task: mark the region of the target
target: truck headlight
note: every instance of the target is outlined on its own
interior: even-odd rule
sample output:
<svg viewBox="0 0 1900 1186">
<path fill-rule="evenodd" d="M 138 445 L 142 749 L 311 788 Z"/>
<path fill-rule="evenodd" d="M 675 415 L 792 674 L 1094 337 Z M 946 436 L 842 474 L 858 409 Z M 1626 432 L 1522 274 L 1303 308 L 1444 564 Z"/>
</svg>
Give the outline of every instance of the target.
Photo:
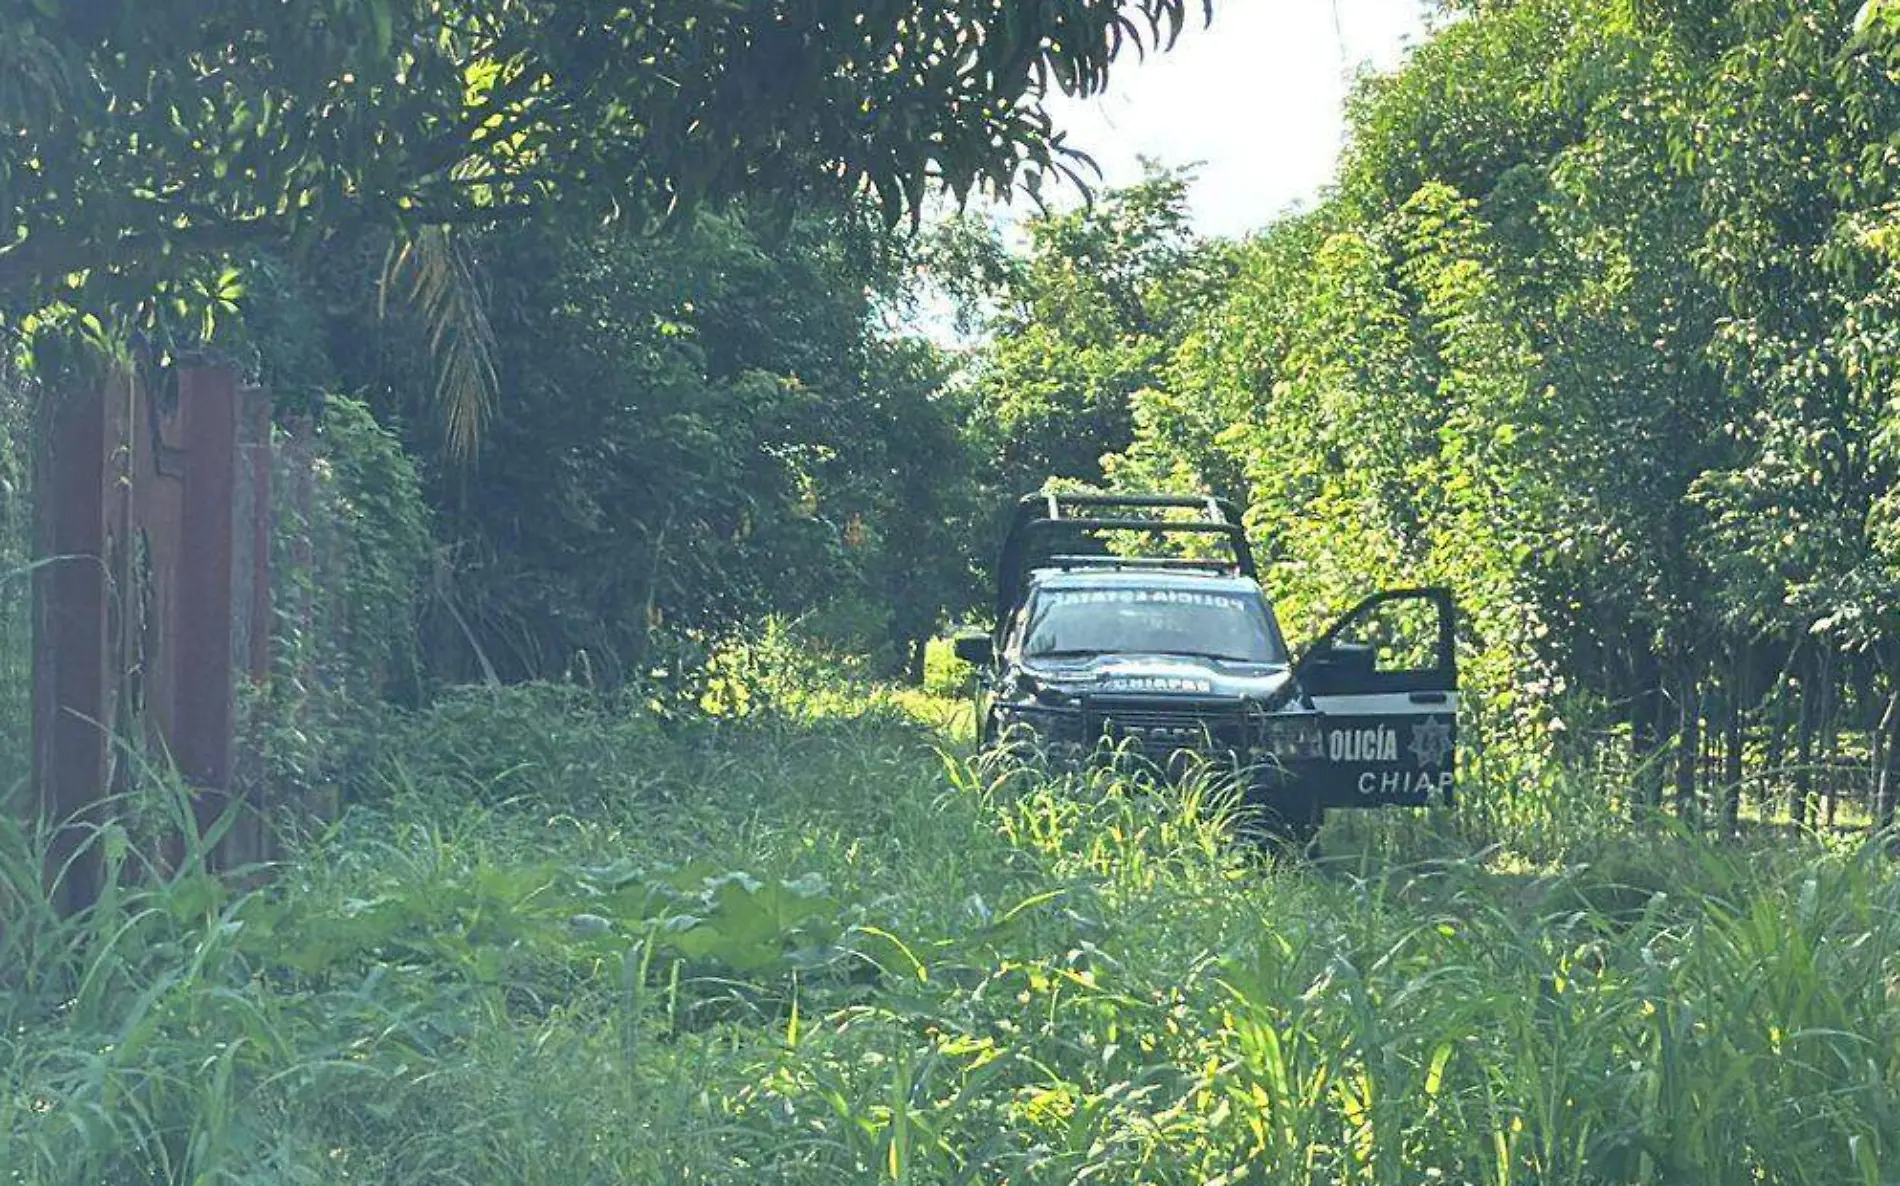
<svg viewBox="0 0 1900 1186">
<path fill-rule="evenodd" d="M 1270 716 L 1262 721 L 1253 755 L 1256 760 L 1270 760 L 1282 763 L 1320 759 L 1324 756 L 1323 740 L 1318 716 L 1309 714 Z"/>
<path fill-rule="evenodd" d="M 1072 710 L 1056 710 L 1039 706 L 1009 705 L 997 709 L 997 722 L 1004 736 L 1014 735 L 1037 742 L 1080 742 L 1080 714 Z"/>
</svg>

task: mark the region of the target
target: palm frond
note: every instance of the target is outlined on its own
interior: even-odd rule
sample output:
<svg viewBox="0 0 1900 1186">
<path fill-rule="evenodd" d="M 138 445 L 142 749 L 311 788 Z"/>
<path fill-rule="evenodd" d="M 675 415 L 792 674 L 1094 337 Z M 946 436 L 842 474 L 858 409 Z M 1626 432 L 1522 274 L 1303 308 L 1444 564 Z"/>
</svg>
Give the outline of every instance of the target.
<svg viewBox="0 0 1900 1186">
<path fill-rule="evenodd" d="M 472 460 L 479 448 L 482 431 L 493 414 L 498 398 L 495 337 L 487 314 L 486 297 L 466 245 L 446 226 L 430 226 L 392 247 L 382 281 L 382 309 L 385 314 L 391 288 L 406 285 L 406 297 L 426 322 L 437 370 L 435 401 L 450 453 L 459 460 Z"/>
</svg>

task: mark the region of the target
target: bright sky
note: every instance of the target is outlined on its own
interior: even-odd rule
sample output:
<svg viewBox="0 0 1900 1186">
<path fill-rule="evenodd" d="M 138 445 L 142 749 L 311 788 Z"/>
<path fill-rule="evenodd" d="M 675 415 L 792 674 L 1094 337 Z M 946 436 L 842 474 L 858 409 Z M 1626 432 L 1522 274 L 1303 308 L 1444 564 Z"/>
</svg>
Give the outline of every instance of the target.
<svg viewBox="0 0 1900 1186">
<path fill-rule="evenodd" d="M 1084 103 L 1058 98 L 1051 111 L 1074 145 L 1094 155 L 1110 187 L 1139 180 L 1143 155 L 1174 166 L 1202 163 L 1191 197 L 1197 229 L 1206 234 L 1237 236 L 1260 227 L 1298 203 L 1310 204 L 1332 175 L 1343 136 L 1344 105 L 1352 75 L 1365 66 L 1388 71 L 1399 64 L 1406 46 L 1424 39 L 1423 0 L 1216 0 L 1213 25 L 1203 28 L 1195 18 L 1172 51 L 1139 61 L 1131 57 L 1115 63 L 1108 92 Z"/>
</svg>

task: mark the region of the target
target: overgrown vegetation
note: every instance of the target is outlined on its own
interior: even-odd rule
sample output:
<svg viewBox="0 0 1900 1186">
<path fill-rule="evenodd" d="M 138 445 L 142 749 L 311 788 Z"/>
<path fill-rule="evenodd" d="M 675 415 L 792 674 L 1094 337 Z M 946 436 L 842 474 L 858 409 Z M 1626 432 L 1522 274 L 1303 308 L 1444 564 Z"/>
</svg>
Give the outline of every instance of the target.
<svg viewBox="0 0 1900 1186">
<path fill-rule="evenodd" d="M 335 804 L 373 760 L 387 722 L 387 704 L 416 705 L 426 691 L 418 626 L 438 565 L 431 520 L 413 459 L 359 400 L 333 396 L 320 399 L 292 431 L 279 431 L 274 492 L 273 592 L 277 619 L 270 679 L 248 690 L 245 748 L 256 760 L 252 792 L 285 807 L 323 810 Z"/>
<path fill-rule="evenodd" d="M 963 1182 L 1889 1183 L 1900 1160 L 1900 888 L 1882 835 L 1900 784 L 1900 415 L 1894 367 L 1900 12 L 1891 2 L 1459 0 L 1402 70 L 1361 86 L 1339 182 L 1317 207 L 1236 244 L 1195 238 L 1175 174 L 1030 222 L 1023 251 L 962 222 L 921 238 L 893 228 L 932 184 L 1005 190 L 1072 161 L 1040 105 L 1050 83 L 1087 94 L 1124 44 L 1163 42 L 1194 7 L 1178 1 L 714 6 L 369 1 L 312 22 L 299 6 L 214 3 L 194 27 L 151 8 L 0 0 L 0 381 L 0 1182 Z M 1298 637 L 1376 587 L 1443 581 L 1459 594 L 1470 719 L 1455 810 L 1333 820 L 1315 863 L 1278 862 L 1236 843 L 1232 795 L 1212 776 L 1160 788 L 1122 770 L 1056 780 L 970 759 L 966 671 L 926 639 L 973 604 L 992 506 L 1042 479 L 1240 495 L 1281 614 Z M 33 416 L 67 360 L 105 350 L 157 373 L 190 353 L 229 357 L 278 395 L 277 663 L 245 696 L 243 788 L 288 835 L 276 866 L 209 872 L 191 798 L 158 755 L 123 746 L 127 793 L 84 832 L 108 872 L 97 904 L 62 918 L 45 887 L 48 827 L 14 791 L 27 768 Z M 983 340 L 968 368 L 917 331 L 920 272 Z"/>
<path fill-rule="evenodd" d="M 29 841 L 10 826 L 3 842 L 11 922 L 0 939 L 0 1165 L 11 1182 L 145 1181 L 1070 1181 L 1875 1182 L 1892 1162 L 1900 1068 L 1900 890 L 1874 848 L 1721 847 L 1686 835 L 1577 841 L 1538 865 L 1483 851 L 1423 818 L 1364 820 L 1330 830 L 1321 867 L 1266 867 L 1229 845 L 1218 787 L 1169 794 L 1110 774 L 1053 785 L 967 766 L 890 704 L 847 717 L 768 715 L 672 730 L 571 689 L 461 694 L 413 720 L 379 766 L 380 797 L 304 843 L 265 888 L 245 890 L 186 866 L 128 883 L 86 917 L 59 921 L 35 906 Z M 97 838 L 116 867 L 139 860 L 121 833 Z"/>
<path fill-rule="evenodd" d="M 1282 614 L 1296 636 L 1308 635 L 1377 586 L 1451 585 L 1468 617 L 1464 677 L 1479 696 L 1467 736 L 1484 739 L 1486 762 L 1538 779 L 1560 764 L 1615 768 L 1635 811 L 1663 804 L 1735 825 L 1743 807 L 1796 820 L 1890 819 L 1900 778 L 1900 561 L 1895 544 L 1894 170 L 1888 139 L 1900 110 L 1900 42 L 1880 7 L 1765 0 L 1652 8 L 1611 0 L 1446 5 L 1455 13 L 1398 73 L 1368 80 L 1352 107 L 1352 143 L 1331 196 L 1241 244 L 1183 242 L 1179 182 L 1160 176 L 1118 203 L 1043 224 L 1025 260 L 1003 269 L 1001 328 L 977 378 L 1014 469 L 1137 488 L 1220 489 L 1242 496 Z"/>
<path fill-rule="evenodd" d="M 947 361 L 921 338 L 885 327 L 879 313 L 908 303 L 907 246 L 849 207 L 795 215 L 768 208 L 701 217 L 668 238 L 542 225 L 469 239 L 469 252 L 489 279 L 485 306 L 496 344 L 502 407 L 479 458 L 429 467 L 425 486 L 455 579 L 439 584 L 424 633 L 424 665 L 434 680 L 560 678 L 583 669 L 607 683 L 668 664 L 687 643 L 700 648 L 771 613 L 808 616 L 808 626 L 899 671 L 970 588 L 972 484 L 962 402 L 941 390 Z M 429 409 L 428 336 L 414 318 L 376 316 L 376 267 L 318 276 L 332 309 L 321 344 L 344 389 L 361 390 L 416 455 L 443 459 L 447 446 Z"/>
</svg>

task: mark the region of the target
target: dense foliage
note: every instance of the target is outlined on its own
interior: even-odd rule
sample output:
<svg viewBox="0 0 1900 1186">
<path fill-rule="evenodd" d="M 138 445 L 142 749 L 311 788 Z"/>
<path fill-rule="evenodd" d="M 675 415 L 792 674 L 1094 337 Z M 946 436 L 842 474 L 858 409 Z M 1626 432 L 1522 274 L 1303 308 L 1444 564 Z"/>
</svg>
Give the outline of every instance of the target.
<svg viewBox="0 0 1900 1186">
<path fill-rule="evenodd" d="M 611 683 L 703 658 L 712 641 L 773 615 L 805 616 L 814 633 L 894 667 L 920 662 L 922 642 L 971 588 L 971 542 L 965 524 L 975 504 L 963 398 L 942 389 L 946 362 L 929 343 L 888 328 L 910 300 L 906 245 L 854 209 L 794 216 L 757 202 L 653 238 L 613 227 L 582 234 L 553 222 L 462 238 L 454 248 L 479 296 L 499 402 L 476 457 L 454 458 L 454 428 L 436 416 L 430 319 L 421 311 L 379 299 L 389 281 L 377 243 L 273 282 L 293 308 L 317 311 L 300 322 L 276 317 L 257 346 L 261 369 L 281 388 L 312 380 L 361 394 L 426 465 L 423 486 L 442 548 L 439 572 L 423 605 L 423 665 L 432 680 L 578 675 Z"/>
<path fill-rule="evenodd" d="M 1080 455 L 1111 449 L 1106 477 L 1125 487 L 1217 487 L 1243 495 L 1285 616 L 1304 635 L 1377 585 L 1451 584 L 1468 612 L 1468 667 L 1487 761 L 1513 761 L 1512 781 L 1563 759 L 1604 761 L 1592 738 L 1620 733 L 1656 800 L 1668 774 L 1685 812 L 1719 787 L 1732 820 L 1745 780 L 1767 793 L 1792 783 L 1788 808 L 1801 821 L 1817 764 L 1848 762 L 1856 772 L 1829 789 L 1879 797 L 1882 819 L 1892 812 L 1900 722 L 1900 402 L 1895 399 L 1896 172 L 1889 138 L 1900 117 L 1900 45 L 1876 8 L 1769 0 L 1648 10 L 1613 0 L 1526 0 L 1464 6 L 1397 73 L 1367 81 L 1353 104 L 1351 146 L 1327 201 L 1240 244 L 1169 245 L 1227 281 L 1157 339 L 1124 327 L 1114 342 L 1139 349 L 1140 370 L 1108 365 L 1091 330 L 1053 316 L 1026 367 L 1021 341 L 1000 341 L 989 354 L 1008 424 L 1035 414 L 1047 391 L 1109 390 L 1101 376 L 1125 376 L 1105 412 L 1072 401 L 1042 433 Z M 1045 304 L 1094 273 L 1092 245 L 1061 240 L 1058 222 L 1037 238 L 1029 260 Z M 1127 234 L 1156 220 L 1105 207 Z"/>
<path fill-rule="evenodd" d="M 997 231 L 974 221 L 955 223 L 940 233 L 932 257 L 949 289 L 977 311 L 990 342 L 968 376 L 979 405 L 973 433 L 991 464 L 990 478 L 1003 492 L 1033 490 L 1046 478 L 1099 481 L 1102 455 L 1126 448 L 1132 436 L 1131 398 L 1155 383 L 1159 368 L 1191 319 L 1220 293 L 1227 269 L 1219 247 L 1193 244 L 1185 208 L 1187 180 L 1179 174 L 1157 173 L 1140 185 L 1107 194 L 1093 207 L 1032 221 L 1021 257 L 1004 251 Z"/>
<path fill-rule="evenodd" d="M 1710 802 L 1808 821 L 1812 789 L 1847 823 L 1891 809 L 1900 736 L 1900 272 L 1900 3 L 1833 0 L 1462 0 L 1402 70 L 1362 86 L 1338 183 L 1319 206 L 1239 243 L 1196 241 L 1172 174 L 1030 225 L 1024 251 L 967 223 L 918 243 L 888 229 L 931 183 L 998 188 L 1060 168 L 1064 149 L 1039 107 L 1050 85 L 1089 92 L 1121 44 L 1170 36 L 1183 0 L 344 3 L 125 4 L 0 0 L 0 808 L 0 1182 L 687 1182 L 1882 1183 L 1900 1156 L 1900 892 L 1886 844 L 1749 826 L 1737 840 L 1653 824 L 1668 781 L 1690 825 Z M 1457 810 L 1335 819 L 1315 863 L 1276 861 L 1236 844 L 1230 787 L 1199 773 L 1165 786 L 1117 769 L 1061 778 L 968 760 L 968 706 L 865 683 L 874 663 L 959 692 L 963 673 L 922 640 L 969 603 L 994 500 L 1046 478 L 1238 494 L 1296 637 L 1380 585 L 1449 583 L 1463 603 L 1472 746 Z M 45 888 L 51 825 L 5 801 L 25 754 L 32 416 L 75 342 L 159 365 L 185 347 L 235 357 L 278 397 L 278 670 L 245 693 L 245 788 L 286 834 L 275 868 L 212 872 L 216 840 L 157 753 L 82 839 L 107 870 L 97 903 L 68 915 Z M 969 368 L 906 331 L 920 266 L 988 333 Z M 353 803 L 300 813 L 291 799 L 348 785 Z"/>
<path fill-rule="evenodd" d="M 677 0 L 631 6 L 590 0 L 371 0 L 323 7 L 244 0 L 182 5 L 6 0 L 0 22 L 0 310 L 23 314 L 60 295 L 100 314 L 145 305 L 165 283 L 187 293 L 230 252 L 261 248 L 309 250 L 352 230 L 497 223 L 559 208 L 578 225 L 623 215 L 639 223 L 734 194 L 875 191 L 892 217 L 917 209 L 931 185 L 1000 193 L 1074 167 L 1041 105 L 1049 92 L 1094 93 L 1117 54 L 1173 39 L 1189 16 L 1187 0 L 1056 0 L 1035 4 L 783 0 L 753 5 Z"/>
</svg>

